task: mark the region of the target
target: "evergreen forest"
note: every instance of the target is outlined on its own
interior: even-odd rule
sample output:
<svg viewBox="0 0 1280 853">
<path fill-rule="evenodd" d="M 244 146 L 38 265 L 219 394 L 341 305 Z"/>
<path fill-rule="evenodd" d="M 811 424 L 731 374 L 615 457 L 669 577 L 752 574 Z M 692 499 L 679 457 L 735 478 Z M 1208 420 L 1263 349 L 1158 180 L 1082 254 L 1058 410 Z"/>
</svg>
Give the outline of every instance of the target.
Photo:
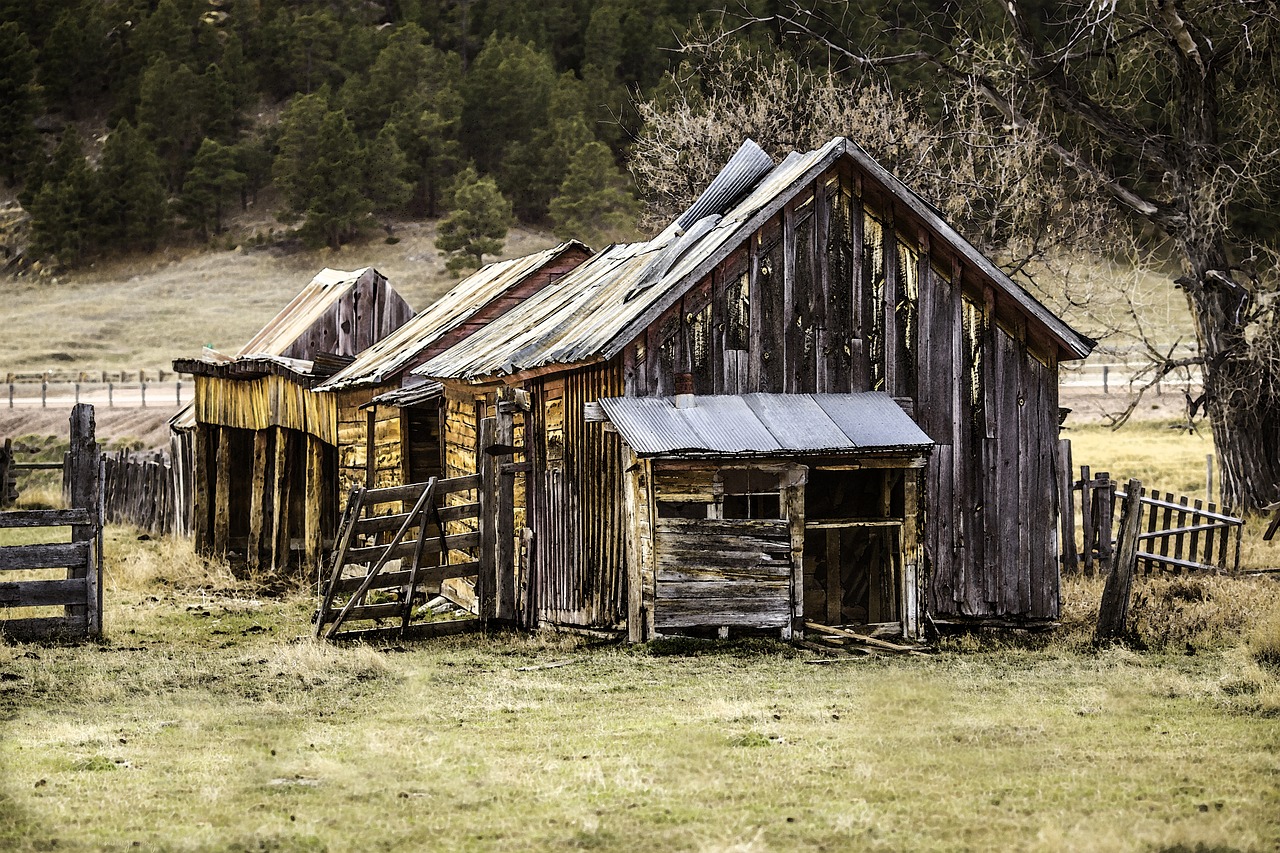
<svg viewBox="0 0 1280 853">
<path fill-rule="evenodd" d="M 281 218 L 310 243 L 340 246 L 381 217 L 447 217 L 459 196 L 489 211 L 471 241 L 459 236 L 462 258 L 513 220 L 592 240 L 600 224 L 629 229 L 639 208 L 624 157 L 638 129 L 636 100 L 651 97 L 680 58 L 677 49 L 684 32 L 720 19 L 692 0 L 386 0 L 382 2 L 320 2 L 316 0 L 2 0 L 0 18 L 0 179 L 31 217 L 31 255 L 70 266 L 107 253 L 151 250 L 168 240 L 216 240 L 232 215 L 270 188 Z"/>
</svg>

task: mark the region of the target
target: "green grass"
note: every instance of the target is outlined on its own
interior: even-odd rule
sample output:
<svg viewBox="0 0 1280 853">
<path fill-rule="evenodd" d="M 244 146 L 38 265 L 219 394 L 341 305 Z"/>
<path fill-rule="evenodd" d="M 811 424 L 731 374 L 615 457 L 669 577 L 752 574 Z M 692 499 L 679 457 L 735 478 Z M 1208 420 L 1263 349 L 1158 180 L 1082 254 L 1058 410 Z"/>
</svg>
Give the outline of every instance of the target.
<svg viewBox="0 0 1280 853">
<path fill-rule="evenodd" d="M 1274 750 L 1280 704 L 1276 675 L 1257 664 L 1240 643 L 1220 643 L 1195 654 L 1091 650 L 1083 640 L 1097 585 L 1068 585 L 1066 624 L 1057 638 L 1020 644 L 1005 638 L 953 638 L 936 655 L 811 665 L 812 655 L 772 641 L 657 643 L 632 649 L 557 635 L 460 637 L 392 649 L 333 648 L 308 639 L 309 597 L 266 598 L 171 542 L 139 542 L 127 531 L 113 529 L 108 576 L 107 639 L 94 645 L 0 645 L 0 850 L 296 850 L 634 850 L 1057 850 L 1274 849 L 1280 842 L 1280 760 Z M 525 667 L 567 660 L 568 666 L 521 671 Z"/>
</svg>

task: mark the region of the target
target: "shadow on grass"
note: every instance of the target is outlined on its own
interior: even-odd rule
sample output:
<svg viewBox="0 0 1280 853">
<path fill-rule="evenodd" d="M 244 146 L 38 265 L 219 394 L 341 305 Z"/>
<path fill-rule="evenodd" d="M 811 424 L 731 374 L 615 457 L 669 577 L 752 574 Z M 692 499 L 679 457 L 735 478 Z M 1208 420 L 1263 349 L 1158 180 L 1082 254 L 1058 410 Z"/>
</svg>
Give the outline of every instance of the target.
<svg viewBox="0 0 1280 853">
<path fill-rule="evenodd" d="M 630 648 L 634 654 L 662 657 L 682 657 L 715 656 L 738 658 L 784 657 L 791 658 L 805 656 L 805 652 L 785 642 L 770 638 L 744 638 L 723 640 L 694 637 L 671 637 L 653 640 Z"/>
</svg>

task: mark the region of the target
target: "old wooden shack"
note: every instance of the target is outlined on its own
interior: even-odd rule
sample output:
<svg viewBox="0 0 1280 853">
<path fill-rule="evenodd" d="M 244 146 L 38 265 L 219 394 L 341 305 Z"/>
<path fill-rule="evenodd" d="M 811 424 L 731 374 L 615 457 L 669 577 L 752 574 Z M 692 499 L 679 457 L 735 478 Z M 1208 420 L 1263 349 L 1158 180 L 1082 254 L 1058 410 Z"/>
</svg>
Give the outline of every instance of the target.
<svg viewBox="0 0 1280 853">
<path fill-rule="evenodd" d="M 440 439 L 442 401 L 439 385 L 412 375 L 410 371 L 518 305 L 523 300 L 573 269 L 591 254 L 581 242 L 572 241 L 526 256 L 492 263 L 459 282 L 451 290 L 404 325 L 358 354 L 354 360 L 315 388 L 337 412 L 338 490 L 340 503 L 354 484 L 377 488 L 422 481 L 443 471 L 443 446 Z M 377 402 L 380 395 L 396 392 L 397 405 Z"/>
<path fill-rule="evenodd" d="M 290 566 L 295 550 L 300 550 L 307 568 L 319 567 L 324 540 L 331 537 L 336 520 L 338 419 L 335 397 L 312 393 L 311 389 L 411 318 L 411 308 L 376 270 L 368 268 L 352 272 L 324 269 L 287 306 L 232 358 L 208 351 L 203 358 L 174 360 L 174 370 L 194 376 L 195 392 L 191 410 L 175 419 L 175 429 L 189 428 L 193 460 L 192 533 L 200 550 L 241 555 L 250 567 L 269 566 L 282 571 Z"/>
<path fill-rule="evenodd" d="M 491 498 L 499 507 L 491 615 L 520 622 L 628 630 L 634 640 L 663 631 L 737 626 L 795 630 L 807 619 L 848 624 L 888 623 L 908 637 L 919 633 L 926 615 L 935 620 L 1048 620 L 1058 616 L 1056 457 L 1058 363 L 1087 356 L 1093 344 L 1045 308 L 959 235 L 937 212 L 853 143 L 838 137 L 816 151 L 792 154 L 778 165 L 748 141 L 690 209 L 652 241 L 609 247 L 412 372 L 444 386 L 450 476 L 474 472 L 487 454 L 504 460 Z"/>
</svg>

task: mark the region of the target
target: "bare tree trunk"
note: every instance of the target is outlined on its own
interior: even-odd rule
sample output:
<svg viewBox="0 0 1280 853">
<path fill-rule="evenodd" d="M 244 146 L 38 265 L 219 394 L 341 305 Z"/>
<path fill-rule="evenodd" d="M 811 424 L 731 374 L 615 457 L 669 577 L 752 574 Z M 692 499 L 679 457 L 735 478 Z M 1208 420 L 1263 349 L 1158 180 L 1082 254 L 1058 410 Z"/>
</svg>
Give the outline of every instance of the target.
<svg viewBox="0 0 1280 853">
<path fill-rule="evenodd" d="M 1205 409 L 1208 415 L 1219 460 L 1223 504 L 1238 510 L 1257 509 L 1280 498 L 1280 400 L 1276 399 L 1271 364 L 1254 356 L 1244 332 L 1243 316 L 1249 312 L 1249 293 L 1237 285 L 1235 290 L 1206 276 L 1207 271 L 1219 267 L 1206 265 L 1197 282 L 1179 281 L 1187 291 L 1201 353 Z"/>
</svg>

